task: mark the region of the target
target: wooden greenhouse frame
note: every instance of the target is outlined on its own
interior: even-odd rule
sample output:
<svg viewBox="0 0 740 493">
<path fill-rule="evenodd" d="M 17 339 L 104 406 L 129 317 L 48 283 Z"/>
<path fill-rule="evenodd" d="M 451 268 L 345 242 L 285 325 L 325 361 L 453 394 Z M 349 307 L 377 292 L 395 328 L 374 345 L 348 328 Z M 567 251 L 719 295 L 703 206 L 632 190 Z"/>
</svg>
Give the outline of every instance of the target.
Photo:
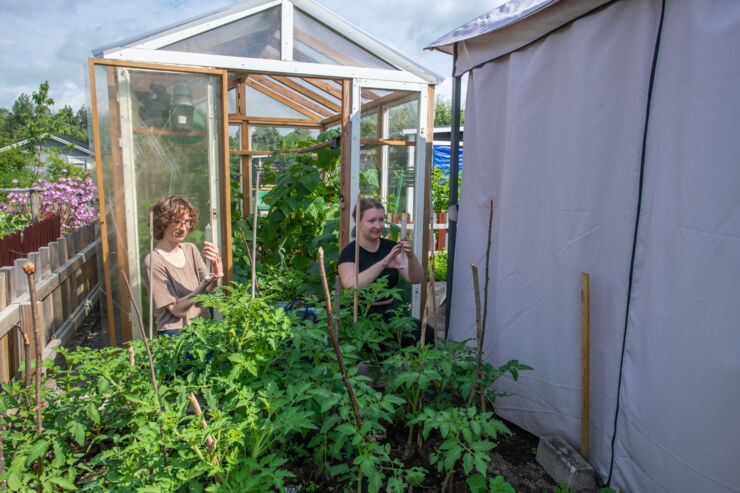
<svg viewBox="0 0 740 493">
<path fill-rule="evenodd" d="M 128 67 L 156 70 L 212 74 L 222 78 L 219 149 L 220 201 L 218 214 L 222 236 L 221 247 L 229 280 L 231 275 L 231 257 L 229 199 L 230 160 L 234 158 L 240 160 L 242 190 L 252 190 L 252 158 L 270 154 L 252 148 L 251 131 L 256 125 L 280 128 L 307 128 L 322 131 L 334 127 L 341 128 L 341 160 L 340 249 L 350 242 L 351 215 L 360 185 L 360 146 L 377 146 L 375 158 L 384 194 L 387 187 L 388 154 L 391 148 L 406 148 L 414 171 L 412 212 L 416 224 L 428 225 L 430 217 L 430 175 L 433 137 L 434 85 L 440 82 L 439 77 L 348 24 L 310 0 L 250 0 L 135 39 L 94 50 L 89 62 L 95 150 L 100 148 L 96 101 L 95 67 Z M 390 108 L 416 100 L 417 131 L 413 142 L 388 135 Z M 115 329 L 106 226 L 103 219 L 103 256 L 107 297 L 108 323 L 111 328 L 111 344 L 115 344 Z M 288 109 L 292 116 L 256 115 L 251 110 L 249 94 L 258 94 Z M 416 227 L 413 231 L 413 244 L 426 272 L 429 227 Z M 266 41 L 257 56 L 234 56 L 233 51 L 242 48 L 250 29 L 260 35 L 249 41 Z M 361 119 L 366 112 L 377 112 L 376 135 L 372 138 L 361 138 Z M 412 289 L 413 314 L 418 317 L 426 296 L 425 283 Z M 96 152 L 101 210 L 106 210 L 100 158 Z M 239 129 L 240 149 L 229 149 L 229 128 Z M 244 193 L 243 214 L 250 214 L 249 193 Z M 225 34 L 221 44 L 214 45 L 211 40 L 238 28 L 239 34 Z M 130 327 L 123 326 L 124 341 L 134 336 Z M 274 28 L 265 27 L 268 16 Z M 304 61 L 309 55 L 320 61 Z M 333 42 L 347 43 L 338 48 Z"/>
</svg>

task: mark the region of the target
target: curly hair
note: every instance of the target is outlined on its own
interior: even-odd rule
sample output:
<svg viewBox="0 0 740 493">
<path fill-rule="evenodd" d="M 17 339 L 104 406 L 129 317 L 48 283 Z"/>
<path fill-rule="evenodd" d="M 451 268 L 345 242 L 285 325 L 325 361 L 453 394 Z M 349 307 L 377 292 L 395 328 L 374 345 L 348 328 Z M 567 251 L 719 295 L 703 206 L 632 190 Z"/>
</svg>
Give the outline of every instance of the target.
<svg viewBox="0 0 740 493">
<path fill-rule="evenodd" d="M 199 218 L 198 214 L 192 203 L 182 196 L 178 195 L 169 195 L 162 198 L 152 205 L 151 210 L 153 214 L 153 235 L 155 240 L 161 240 L 166 229 L 170 224 L 181 221 L 185 214 L 189 213 L 192 224 L 188 232 L 193 231 L 197 225 Z"/>
</svg>

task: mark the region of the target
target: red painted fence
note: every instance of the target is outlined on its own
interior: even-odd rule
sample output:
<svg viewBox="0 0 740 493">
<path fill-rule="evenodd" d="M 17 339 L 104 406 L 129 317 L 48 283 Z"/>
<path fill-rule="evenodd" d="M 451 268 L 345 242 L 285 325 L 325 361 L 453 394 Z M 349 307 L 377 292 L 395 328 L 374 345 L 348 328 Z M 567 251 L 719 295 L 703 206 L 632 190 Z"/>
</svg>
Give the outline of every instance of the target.
<svg viewBox="0 0 740 493">
<path fill-rule="evenodd" d="M 0 267 L 13 265 L 14 261 L 36 251 L 54 241 L 61 235 L 61 218 L 58 216 L 51 216 L 51 217 L 29 225 L 22 231 L 0 238 Z"/>
</svg>

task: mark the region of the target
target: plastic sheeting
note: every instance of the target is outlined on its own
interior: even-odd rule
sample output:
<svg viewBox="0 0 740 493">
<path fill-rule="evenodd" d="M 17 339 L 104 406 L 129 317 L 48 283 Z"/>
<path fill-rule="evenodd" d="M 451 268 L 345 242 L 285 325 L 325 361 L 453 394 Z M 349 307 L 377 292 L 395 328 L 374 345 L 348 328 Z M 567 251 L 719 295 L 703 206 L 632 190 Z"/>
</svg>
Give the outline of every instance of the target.
<svg viewBox="0 0 740 493">
<path fill-rule="evenodd" d="M 433 167 L 449 173 L 451 158 L 451 150 L 450 146 L 444 145 L 435 145 L 433 147 Z M 462 170 L 463 158 L 463 149 L 461 146 L 458 153 L 459 157 L 459 169 Z"/>
<path fill-rule="evenodd" d="M 456 340 L 475 336 L 475 323 L 471 263 L 484 268 L 489 200 L 495 204 L 485 356 L 495 367 L 513 358 L 536 368 L 521 374 L 518 383 L 505 376 L 495 388 L 514 394 L 496 401 L 496 412 L 538 435 L 560 435 L 578 449 L 580 437 L 580 274 L 585 271 L 591 275 L 591 379 L 590 462 L 605 480 L 612 468 L 612 486 L 627 491 L 739 491 L 738 444 L 740 440 L 740 208 L 740 60 L 734 52 L 740 41 L 740 3 L 667 1 L 654 82 L 643 164 L 643 144 L 654 50 L 660 22 L 661 1 L 621 0 L 575 21 L 538 42 L 470 72 L 466 107 L 466 171 L 463 177 L 450 331 Z M 611 446 L 618 408 L 614 454 Z"/>
</svg>

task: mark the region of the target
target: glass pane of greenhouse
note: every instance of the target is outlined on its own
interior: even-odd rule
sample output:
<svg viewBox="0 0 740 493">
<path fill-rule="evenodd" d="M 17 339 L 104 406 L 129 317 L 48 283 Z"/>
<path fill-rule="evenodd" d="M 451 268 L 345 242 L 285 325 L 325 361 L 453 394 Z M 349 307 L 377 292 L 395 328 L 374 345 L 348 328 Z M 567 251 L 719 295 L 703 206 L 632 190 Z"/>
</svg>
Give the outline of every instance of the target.
<svg viewBox="0 0 740 493">
<path fill-rule="evenodd" d="M 278 118 L 289 118 L 308 119 L 307 116 L 282 103 L 275 100 L 263 93 L 249 86 L 245 87 L 246 97 L 246 114 L 249 116 Z"/>
<path fill-rule="evenodd" d="M 143 259 L 149 253 L 149 208 L 158 199 L 169 194 L 183 195 L 193 203 L 201 217 L 195 230 L 188 235 L 188 240 L 201 248 L 205 233 L 205 225 L 210 223 L 214 242 L 220 241 L 218 216 L 220 201 L 218 168 L 221 161 L 221 128 L 216 122 L 222 121 L 221 108 L 221 77 L 214 75 L 136 69 L 120 67 L 96 67 L 98 118 L 101 140 L 101 152 L 108 233 L 112 235 L 111 256 L 130 279 L 136 302 L 146 309 L 146 293 L 141 277 Z M 124 296 L 119 296 L 124 339 L 132 314 Z M 116 275 L 119 269 L 111 267 L 111 274 Z M 131 335 L 139 337 L 137 328 Z"/>
<path fill-rule="evenodd" d="M 167 46 L 161 49 L 185 52 L 280 60 L 280 7 L 274 7 L 264 11 L 226 25 L 205 32 Z"/>
<path fill-rule="evenodd" d="M 374 68 L 391 69 L 395 68 L 348 39 L 323 25 L 298 9 L 294 10 L 294 48 L 293 57 L 295 61 L 328 64 Z"/>
</svg>

